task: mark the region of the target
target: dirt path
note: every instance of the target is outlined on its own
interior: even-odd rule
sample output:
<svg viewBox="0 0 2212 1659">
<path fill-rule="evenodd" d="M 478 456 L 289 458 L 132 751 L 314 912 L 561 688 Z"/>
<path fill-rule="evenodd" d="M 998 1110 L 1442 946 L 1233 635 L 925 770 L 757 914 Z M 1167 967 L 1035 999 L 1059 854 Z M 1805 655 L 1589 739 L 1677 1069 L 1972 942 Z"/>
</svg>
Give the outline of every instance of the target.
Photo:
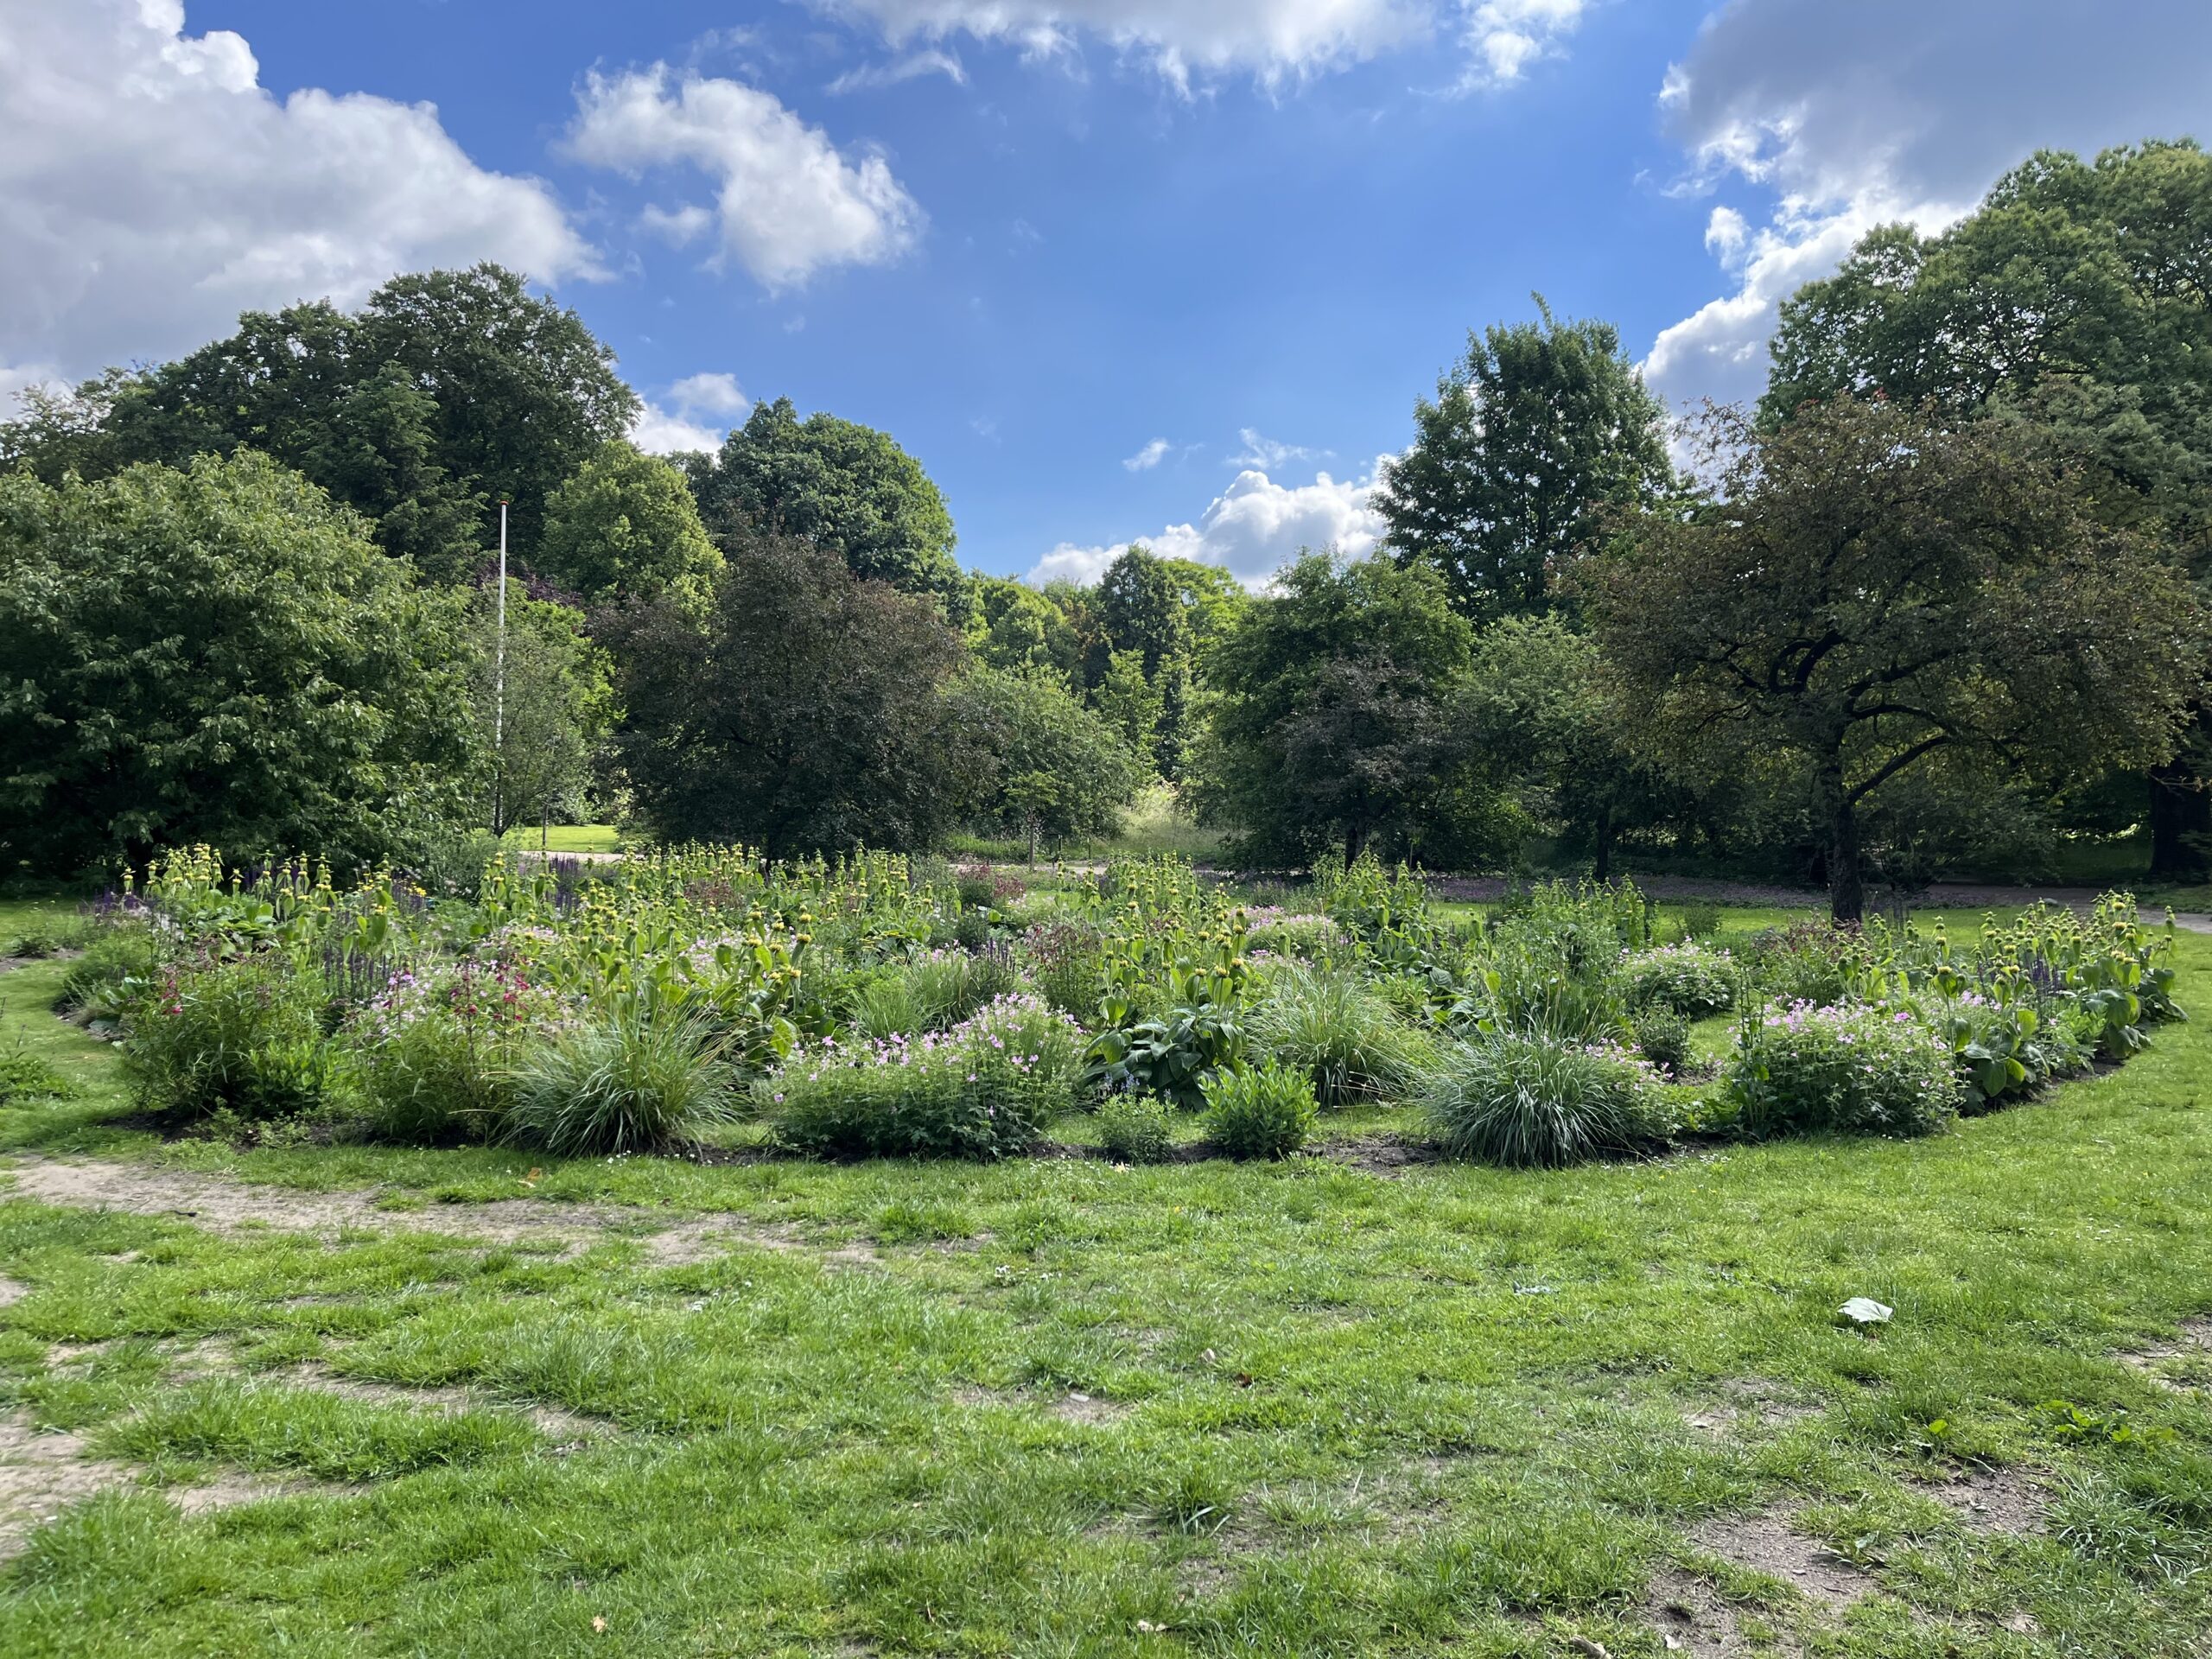
<svg viewBox="0 0 2212 1659">
<path fill-rule="evenodd" d="M 49 1205 L 178 1218 L 218 1232 L 272 1229 L 313 1233 L 328 1242 L 343 1231 L 421 1232 L 508 1244 L 544 1241 L 577 1250 L 616 1236 L 636 1236 L 656 1266 L 683 1265 L 714 1257 L 734 1245 L 791 1251 L 813 1249 L 792 1230 L 766 1227 L 728 1217 L 671 1217 L 651 1209 L 577 1205 L 534 1198 L 435 1205 L 420 1211 L 381 1207 L 372 1192 L 314 1192 L 245 1182 L 228 1177 L 104 1161 L 71 1161 L 30 1156 L 0 1164 L 0 1175 L 13 1178 L 13 1194 Z M 847 1247 L 818 1251 L 825 1262 L 868 1259 L 867 1250 Z"/>
</svg>

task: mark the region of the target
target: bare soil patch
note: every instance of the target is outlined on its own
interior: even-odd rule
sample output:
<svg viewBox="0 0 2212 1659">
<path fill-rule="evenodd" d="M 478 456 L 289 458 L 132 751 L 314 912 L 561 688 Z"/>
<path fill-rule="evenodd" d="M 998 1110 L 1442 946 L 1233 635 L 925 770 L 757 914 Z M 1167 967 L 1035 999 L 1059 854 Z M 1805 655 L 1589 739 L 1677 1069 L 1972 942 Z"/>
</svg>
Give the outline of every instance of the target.
<svg viewBox="0 0 2212 1659">
<path fill-rule="evenodd" d="M 1976 1466 L 1949 1480 L 1929 1484 L 1924 1490 L 1957 1513 L 1964 1524 L 1976 1532 L 2024 1536 L 2043 1531 L 2050 1497 L 2025 1471 L 2014 1467 Z"/>
<path fill-rule="evenodd" d="M 16 1415 L 0 1419 L 0 1560 L 20 1553 L 36 1528 L 55 1518 L 64 1508 L 103 1491 L 137 1485 L 141 1471 L 127 1465 L 88 1456 L 82 1438 L 73 1433 L 35 1430 Z M 240 1475 L 232 1475 L 167 1494 L 186 1515 L 194 1515 L 274 1497 L 333 1489 Z"/>
<path fill-rule="evenodd" d="M 1389 1132 L 1321 1142 L 1313 1147 L 1314 1154 L 1327 1160 L 1388 1178 L 1394 1178 L 1408 1168 L 1442 1162 L 1442 1155 L 1431 1142 L 1416 1136 Z"/>
<path fill-rule="evenodd" d="M 1867 1573 L 1824 1545 L 1792 1529 L 1790 1511 L 1773 1510 L 1749 1517 L 1726 1517 L 1704 1522 L 1691 1532 L 1692 1540 L 1700 1548 L 1735 1564 L 1783 1580 L 1815 1601 L 1834 1605 L 1847 1605 L 1872 1592 L 1877 1586 Z"/>
<path fill-rule="evenodd" d="M 1711 1584 L 1680 1569 L 1669 1567 L 1654 1578 L 1646 1605 L 1646 1617 L 1669 1649 L 1709 1659 L 1734 1659 L 1752 1650 L 1741 1635 L 1733 1609 Z"/>
<path fill-rule="evenodd" d="M 736 1246 L 796 1252 L 810 1249 L 796 1233 L 724 1217 L 671 1218 L 650 1210 L 563 1205 L 529 1198 L 437 1205 L 420 1211 L 380 1208 L 373 1192 L 312 1192 L 243 1182 L 232 1178 L 116 1163 L 28 1158 L 0 1168 L 14 1179 L 16 1194 L 49 1205 L 179 1218 L 221 1233 L 273 1230 L 312 1233 L 330 1242 L 345 1231 L 431 1233 L 507 1245 L 539 1241 L 576 1250 L 635 1230 L 655 1266 L 686 1265 L 713 1258 Z M 824 1259 L 844 1263 L 874 1259 L 870 1252 L 845 1247 L 824 1254 Z"/>
</svg>

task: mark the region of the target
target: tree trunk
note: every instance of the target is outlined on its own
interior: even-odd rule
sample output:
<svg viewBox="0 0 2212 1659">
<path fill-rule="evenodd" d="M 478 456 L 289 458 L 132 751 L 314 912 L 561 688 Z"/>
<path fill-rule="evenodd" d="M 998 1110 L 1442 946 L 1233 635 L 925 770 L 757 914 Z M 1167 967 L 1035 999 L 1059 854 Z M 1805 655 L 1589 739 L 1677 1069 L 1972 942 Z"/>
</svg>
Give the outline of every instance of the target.
<svg viewBox="0 0 2212 1659">
<path fill-rule="evenodd" d="M 1028 867 L 1033 872 L 1036 868 L 1039 855 L 1040 835 L 1040 820 L 1033 816 L 1028 821 Z"/>
<path fill-rule="evenodd" d="M 1599 883 L 1610 880 L 1613 836 L 1611 807 L 1608 804 L 1599 808 L 1594 829 L 1594 877 Z"/>
<path fill-rule="evenodd" d="M 1840 768 L 1822 774 L 1820 785 L 1820 804 L 1827 828 L 1827 860 L 1832 921 L 1855 924 L 1863 918 L 1865 892 L 1859 830 L 1854 804 L 1844 788 Z"/>
<path fill-rule="evenodd" d="M 2212 843 L 2212 786 L 2196 772 L 2187 753 L 2151 773 L 2150 822 L 2152 841 L 2150 875 L 2160 880 L 2202 880 L 2208 869 L 2208 843 Z"/>
</svg>

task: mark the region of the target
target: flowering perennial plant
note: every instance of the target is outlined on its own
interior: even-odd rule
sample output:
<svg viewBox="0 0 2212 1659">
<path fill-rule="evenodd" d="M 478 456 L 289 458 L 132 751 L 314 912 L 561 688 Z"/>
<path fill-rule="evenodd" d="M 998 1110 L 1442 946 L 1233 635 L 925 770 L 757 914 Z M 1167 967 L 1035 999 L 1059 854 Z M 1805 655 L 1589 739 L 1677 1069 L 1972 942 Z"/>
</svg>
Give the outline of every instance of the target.
<svg viewBox="0 0 2212 1659">
<path fill-rule="evenodd" d="M 1744 1021 L 1728 1082 L 1745 1132 L 1758 1136 L 1799 1131 L 1905 1135 L 1932 1133 L 1949 1122 L 1961 1110 L 1964 1096 L 1949 1041 L 1907 1009 L 1856 1004 L 1816 1006 L 1802 1001 L 1750 1010 Z"/>
</svg>

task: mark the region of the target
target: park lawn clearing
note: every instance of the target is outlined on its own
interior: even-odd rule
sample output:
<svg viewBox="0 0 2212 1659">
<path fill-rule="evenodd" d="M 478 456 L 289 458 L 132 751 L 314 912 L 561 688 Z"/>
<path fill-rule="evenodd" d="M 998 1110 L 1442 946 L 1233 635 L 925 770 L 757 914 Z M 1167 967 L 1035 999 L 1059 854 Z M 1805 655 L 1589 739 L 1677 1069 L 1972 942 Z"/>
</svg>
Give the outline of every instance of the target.
<svg viewBox="0 0 2212 1659">
<path fill-rule="evenodd" d="M 2178 997 L 2199 1023 L 2163 1027 L 2140 1058 L 1928 1141 L 1792 1141 L 1533 1174 L 1432 1163 L 1402 1109 L 1325 1116 L 1314 1155 L 1271 1166 L 1195 1162 L 1122 1169 L 1085 1156 L 978 1165 L 544 1159 L 507 1151 L 165 1143 L 130 1126 L 112 1052 L 41 1012 L 65 964 L 30 962 L 0 976 L 0 1033 L 67 1070 L 73 1096 L 0 1109 L 21 1184 L 0 1199 L 0 1643 L 7 1655 L 299 1653 L 810 1655 L 1437 1654 L 2192 1655 L 2212 1623 L 2212 939 L 2183 937 Z M 1868 1331 L 1837 1317 L 1855 1295 L 1894 1310 Z"/>
</svg>

